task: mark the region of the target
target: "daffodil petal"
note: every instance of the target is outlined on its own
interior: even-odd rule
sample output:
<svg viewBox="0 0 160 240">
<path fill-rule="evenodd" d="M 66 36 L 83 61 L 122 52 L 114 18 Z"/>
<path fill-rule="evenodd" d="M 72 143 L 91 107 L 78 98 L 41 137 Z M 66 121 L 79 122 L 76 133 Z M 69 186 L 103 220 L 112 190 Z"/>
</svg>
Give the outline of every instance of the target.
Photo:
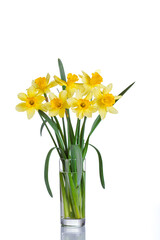
<svg viewBox="0 0 160 240">
<path fill-rule="evenodd" d="M 35 88 L 32 86 L 31 87 L 27 89 L 27 93 L 29 97 L 34 97 L 35 96 L 37 92 Z"/>
<path fill-rule="evenodd" d="M 92 95 L 91 91 L 90 94 L 89 92 L 85 98 L 87 100 L 91 100 L 92 96 Z"/>
<path fill-rule="evenodd" d="M 59 94 L 59 97 L 64 103 L 67 99 L 67 91 L 66 90 L 62 90 Z"/>
<path fill-rule="evenodd" d="M 109 112 L 113 114 L 117 114 L 119 112 L 113 107 L 108 107 L 107 111 L 108 109 L 108 113 Z"/>
<path fill-rule="evenodd" d="M 26 103 L 18 103 L 20 104 L 16 105 L 16 109 L 19 113 L 20 112 L 26 111 L 27 107 L 26 109 Z"/>
<path fill-rule="evenodd" d="M 92 112 L 88 110 L 86 110 L 84 114 L 86 117 L 92 117 Z"/>
<path fill-rule="evenodd" d="M 62 119 L 63 118 L 65 113 L 65 109 L 63 108 L 59 110 L 59 115 Z"/>
<path fill-rule="evenodd" d="M 83 97 L 83 93 L 79 90 L 77 90 L 76 93 L 76 99 L 82 99 Z"/>
<path fill-rule="evenodd" d="M 54 93 L 50 92 L 49 95 L 49 99 L 51 100 L 55 98 L 57 98 L 57 97 Z"/>
<path fill-rule="evenodd" d="M 58 85 L 59 84 L 55 81 L 51 81 L 48 86 L 50 88 L 51 88 Z"/>
<path fill-rule="evenodd" d="M 117 100 L 121 98 L 123 96 L 114 96 L 115 98 L 115 100 Z"/>
<path fill-rule="evenodd" d="M 99 111 L 99 113 L 101 117 L 101 119 L 104 119 L 106 116 L 107 112 L 105 108 L 100 108 Z"/>
<path fill-rule="evenodd" d="M 112 89 L 113 88 L 113 84 L 112 83 L 108 85 L 106 85 L 108 86 L 103 89 L 103 93 L 105 94 L 109 93 Z"/>
<path fill-rule="evenodd" d="M 74 107 L 77 105 L 77 99 L 73 98 L 68 99 L 67 101 L 69 105 L 69 106 Z"/>
<path fill-rule="evenodd" d="M 90 76 L 86 73 L 83 71 L 82 72 L 84 76 L 87 80 L 90 80 Z"/>
<path fill-rule="evenodd" d="M 49 82 L 50 78 L 50 74 L 48 73 L 47 72 L 46 79 L 47 85 Z"/>
<path fill-rule="evenodd" d="M 37 96 L 36 99 L 38 103 L 42 103 L 45 99 L 45 97 L 41 96 Z"/>
<path fill-rule="evenodd" d="M 67 86 L 67 83 L 63 80 L 56 76 L 54 76 L 54 80 L 60 85 L 63 86 Z"/>
<path fill-rule="evenodd" d="M 18 96 L 19 99 L 23 101 L 26 101 L 27 97 L 28 96 L 24 93 L 19 93 Z"/>
<path fill-rule="evenodd" d="M 53 110 L 49 111 L 49 115 L 51 116 L 55 116 L 58 115 L 59 111 L 59 109 L 53 109 L 55 110 L 51 109 Z"/>
<path fill-rule="evenodd" d="M 96 99 L 100 98 L 101 97 L 101 93 L 100 88 L 95 88 L 94 91 L 94 95 Z"/>
<path fill-rule="evenodd" d="M 38 87 L 36 83 L 35 84 L 35 80 L 32 80 L 32 85 L 35 89 L 36 88 Z"/>
<path fill-rule="evenodd" d="M 35 113 L 35 109 L 34 108 L 31 108 L 27 109 L 27 115 L 28 119 L 31 119 Z"/>
</svg>

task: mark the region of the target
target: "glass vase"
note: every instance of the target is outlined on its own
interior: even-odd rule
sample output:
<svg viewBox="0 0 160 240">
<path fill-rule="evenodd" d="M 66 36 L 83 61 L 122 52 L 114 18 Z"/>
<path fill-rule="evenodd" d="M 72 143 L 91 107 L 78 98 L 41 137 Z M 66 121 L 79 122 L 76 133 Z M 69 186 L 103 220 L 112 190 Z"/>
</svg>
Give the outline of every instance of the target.
<svg viewBox="0 0 160 240">
<path fill-rule="evenodd" d="M 62 226 L 80 227 L 84 225 L 85 223 L 85 181 L 86 183 L 85 174 L 85 160 L 83 161 L 81 178 L 80 179 L 78 184 L 79 164 L 76 164 L 78 160 L 64 159 L 60 159 L 59 169 L 60 187 L 60 202 L 61 222 Z"/>
</svg>

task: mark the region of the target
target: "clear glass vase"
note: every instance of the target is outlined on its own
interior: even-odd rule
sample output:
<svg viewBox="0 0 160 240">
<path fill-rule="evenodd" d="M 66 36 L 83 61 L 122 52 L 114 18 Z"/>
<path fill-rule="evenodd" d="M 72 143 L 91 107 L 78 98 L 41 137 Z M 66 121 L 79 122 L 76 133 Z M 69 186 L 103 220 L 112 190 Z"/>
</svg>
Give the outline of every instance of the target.
<svg viewBox="0 0 160 240">
<path fill-rule="evenodd" d="M 85 174 L 85 159 L 83 162 L 82 170 L 82 174 L 78 185 L 78 171 L 79 173 L 78 167 L 77 160 L 65 159 L 60 159 L 60 163 L 59 166 L 60 170 L 59 174 L 60 180 L 60 204 L 61 218 L 61 222 L 62 226 L 66 226 L 79 227 L 83 226 L 85 223 L 85 181 L 86 183 Z"/>
</svg>

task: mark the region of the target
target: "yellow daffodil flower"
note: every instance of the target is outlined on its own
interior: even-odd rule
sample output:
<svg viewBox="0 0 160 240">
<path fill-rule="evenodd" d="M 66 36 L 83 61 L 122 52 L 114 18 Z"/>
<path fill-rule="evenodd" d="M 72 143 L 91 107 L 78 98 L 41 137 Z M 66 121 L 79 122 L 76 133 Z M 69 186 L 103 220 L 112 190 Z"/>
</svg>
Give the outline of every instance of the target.
<svg viewBox="0 0 160 240">
<path fill-rule="evenodd" d="M 56 76 L 54 76 L 54 78 L 58 85 L 59 84 L 61 86 L 65 86 L 66 88 L 67 94 L 68 92 L 68 97 L 72 97 L 77 89 L 78 89 L 82 88 L 82 84 L 81 83 L 77 83 L 77 82 L 79 79 L 77 75 L 75 74 L 69 73 L 67 76 L 67 81 L 65 81 Z"/>
<path fill-rule="evenodd" d="M 82 92 L 78 91 L 77 92 L 76 97 L 71 97 L 73 98 L 68 99 L 68 103 L 72 110 L 72 111 L 76 113 L 77 117 L 77 118 L 81 119 L 85 116 L 88 117 L 92 117 L 92 113 L 96 112 L 97 111 L 97 107 L 95 106 L 94 101 L 91 101 L 91 96 L 92 98 L 91 94 L 89 94 L 85 97 L 83 99 L 83 95 Z"/>
<path fill-rule="evenodd" d="M 49 112 L 49 115 L 53 117 L 54 116 L 58 115 L 62 118 L 63 118 L 65 113 L 65 109 L 68 109 L 69 107 L 68 103 L 67 102 L 67 92 L 66 90 L 62 90 L 59 94 L 59 97 L 58 97 L 54 94 L 51 92 L 50 91 L 49 96 L 50 102 L 46 103 L 45 105 L 46 105 Z"/>
<path fill-rule="evenodd" d="M 103 78 L 101 76 L 98 72 L 98 71 L 94 73 L 92 73 L 92 77 L 91 77 L 86 73 L 83 71 L 82 70 L 83 75 L 79 75 L 82 80 L 84 84 L 83 83 L 84 90 L 85 88 L 84 94 L 91 93 L 93 94 L 95 89 L 98 87 L 98 88 L 102 88 L 104 87 L 101 83 L 103 82 Z"/>
<path fill-rule="evenodd" d="M 115 114 L 119 112 L 113 107 L 113 106 L 115 102 L 115 100 L 119 99 L 122 97 L 120 96 L 113 96 L 110 92 L 112 89 L 112 84 L 109 84 L 107 87 L 103 88 L 102 92 L 101 90 L 97 88 L 95 91 L 94 95 L 95 97 L 94 101 L 95 101 L 100 115 L 103 120 L 106 116 L 106 113 L 109 112 Z"/>
<path fill-rule="evenodd" d="M 42 104 L 45 98 L 39 94 L 35 88 L 31 87 L 28 89 L 27 90 L 27 94 L 23 93 L 19 93 L 18 96 L 18 98 L 22 101 L 24 102 L 20 103 L 16 106 L 16 110 L 20 112 L 26 111 L 28 119 L 31 119 L 35 113 L 35 110 L 39 110 L 46 111 L 44 104 Z"/>
<path fill-rule="evenodd" d="M 51 88 L 57 85 L 58 84 L 54 81 L 51 81 L 49 84 L 50 76 L 48 73 L 46 77 L 40 77 L 32 81 L 32 86 L 40 92 L 38 93 L 45 94 L 50 92 L 50 88 Z"/>
</svg>

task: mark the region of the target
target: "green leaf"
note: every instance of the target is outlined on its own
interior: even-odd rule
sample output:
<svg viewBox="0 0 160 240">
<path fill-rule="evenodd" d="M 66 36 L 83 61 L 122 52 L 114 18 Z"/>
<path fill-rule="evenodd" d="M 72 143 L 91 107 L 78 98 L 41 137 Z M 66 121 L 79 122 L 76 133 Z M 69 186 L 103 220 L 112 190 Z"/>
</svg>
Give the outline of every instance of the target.
<svg viewBox="0 0 160 240">
<path fill-rule="evenodd" d="M 135 83 L 134 81 L 132 84 L 131 84 L 118 95 L 119 96 L 123 96 Z M 119 99 L 116 100 L 116 101 L 117 102 Z"/>
<path fill-rule="evenodd" d="M 77 118 L 77 122 L 75 135 L 74 144 L 79 144 L 79 139 L 80 125 L 80 120 L 78 119 Z"/>
<path fill-rule="evenodd" d="M 101 118 L 99 114 L 98 116 L 95 120 L 93 124 L 89 134 L 86 142 L 83 150 L 83 160 L 85 158 L 88 148 L 89 141 L 90 137 L 98 125 L 101 121 Z"/>
<path fill-rule="evenodd" d="M 57 137 L 57 139 L 59 146 L 63 151 L 64 149 L 64 143 L 60 135 L 59 130 L 56 123 L 49 118 L 43 111 L 39 110 L 38 111 L 41 117 L 43 117 L 50 125 L 54 130 Z"/>
<path fill-rule="evenodd" d="M 71 122 L 69 109 L 65 110 L 67 111 L 67 115 L 68 131 L 68 148 L 70 144 L 71 141 L 71 144 L 74 144 L 74 135 L 73 128 Z M 65 81 L 66 81 L 66 78 L 64 68 L 61 60 L 59 58 L 58 60 L 58 64 L 60 72 L 61 79 Z M 66 87 L 64 86 L 62 86 L 63 91 Z"/>
<path fill-rule="evenodd" d="M 66 150 L 66 154 L 67 152 L 67 142 L 66 131 L 64 118 L 62 118 L 63 130 L 64 138 L 64 142 Z"/>
<path fill-rule="evenodd" d="M 63 65 L 61 60 L 59 58 L 58 60 L 58 64 L 60 72 L 60 75 L 62 80 L 66 81 L 65 73 Z"/>
<path fill-rule="evenodd" d="M 74 134 L 72 125 L 70 120 L 70 116 L 67 117 L 67 122 L 68 132 L 69 142 L 72 144 L 74 144 Z"/>
<path fill-rule="evenodd" d="M 53 197 L 51 189 L 49 183 L 48 177 L 49 163 L 50 158 L 52 151 L 57 147 L 54 147 L 50 149 L 46 157 L 44 171 L 44 178 L 46 187 L 50 196 Z"/>
<path fill-rule="evenodd" d="M 42 135 L 42 131 L 44 127 L 47 122 L 46 119 L 41 125 L 40 132 L 41 137 Z"/>
<path fill-rule="evenodd" d="M 77 186 L 79 186 L 81 181 L 82 176 L 83 164 L 82 156 L 82 152 L 79 145 L 71 145 L 71 160 L 73 163 L 73 165 L 72 165 L 74 169 L 74 171 L 76 170 L 75 167 L 74 162 L 75 164 L 75 160 L 76 160 L 77 174 Z"/>
<path fill-rule="evenodd" d="M 89 140 L 91 135 L 101 121 L 101 118 L 99 114 L 98 116 L 94 122 L 92 126 L 91 130 L 88 136 L 87 140 L 85 144 L 85 146 L 83 150 L 83 160 L 85 158 L 88 148 Z M 136 82 L 134 82 L 131 84 L 119 94 L 119 96 L 123 96 L 134 84 Z M 118 101 L 117 99 L 116 102 Z"/>
<path fill-rule="evenodd" d="M 98 155 L 99 163 L 99 174 L 102 187 L 105 189 L 105 184 L 103 170 L 103 163 L 101 155 L 98 149 L 94 146 L 90 144 L 89 145 L 91 146 L 95 149 Z"/>
<path fill-rule="evenodd" d="M 81 149 L 83 149 L 84 141 L 84 136 L 85 126 L 87 118 L 85 116 L 84 118 L 83 125 L 82 126 L 80 136 L 80 145 Z"/>
</svg>

